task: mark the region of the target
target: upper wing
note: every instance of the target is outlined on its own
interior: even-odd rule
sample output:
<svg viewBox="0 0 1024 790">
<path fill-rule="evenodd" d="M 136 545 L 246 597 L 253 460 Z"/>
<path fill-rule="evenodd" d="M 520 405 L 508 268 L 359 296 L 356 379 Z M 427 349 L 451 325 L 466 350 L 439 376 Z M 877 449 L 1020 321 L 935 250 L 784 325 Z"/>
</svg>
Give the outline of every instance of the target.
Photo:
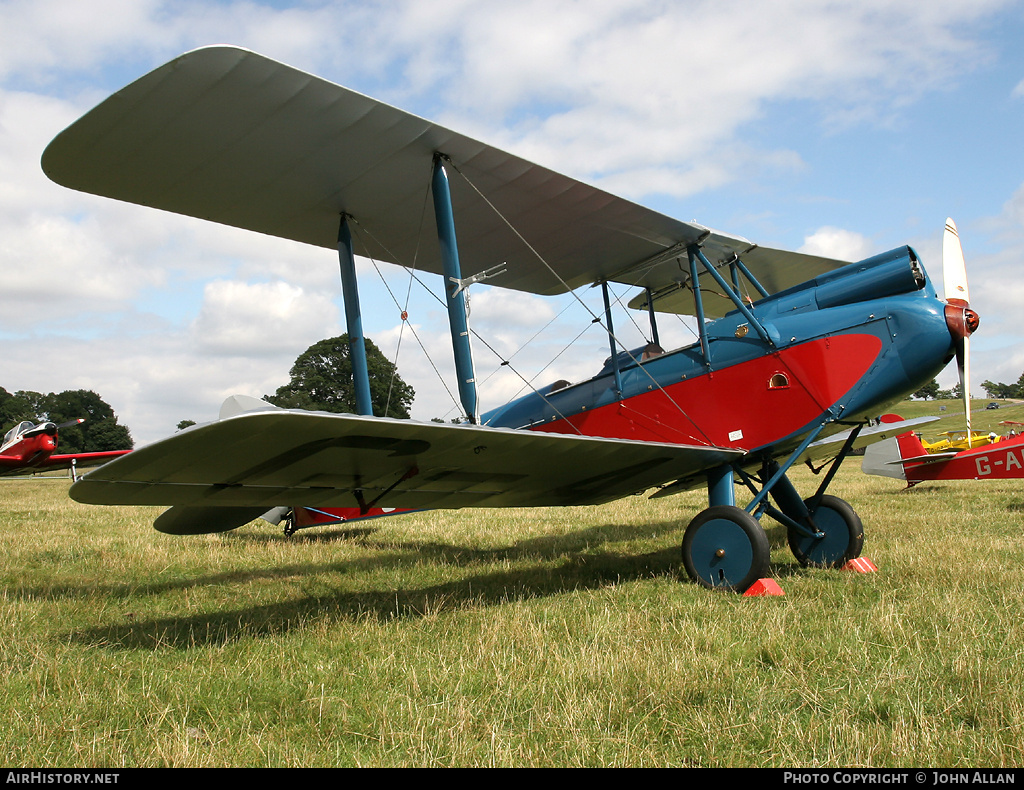
<svg viewBox="0 0 1024 790">
<path fill-rule="evenodd" d="M 219 507 L 258 511 L 278 506 L 440 508 L 582 505 L 604 503 L 731 460 L 743 453 L 735 449 L 648 443 L 524 431 L 268 408 L 240 414 L 185 430 L 169 438 L 134 451 L 86 475 L 69 489 L 74 500 L 92 504 L 177 505 L 196 508 Z"/>
<path fill-rule="evenodd" d="M 630 274 L 633 279 L 628 283 L 650 289 L 632 297 L 627 306 L 640 310 L 647 309 L 649 300 L 653 299 L 654 309 L 659 312 L 689 315 L 695 314 L 692 279 L 685 249 L 680 256 L 659 260 Z M 753 277 L 771 294 L 799 285 L 814 277 L 846 264 L 841 261 L 800 253 L 756 246 L 748 242 L 748 251 L 741 250 L 739 240 L 732 246 Z M 698 281 L 701 287 L 703 312 L 709 317 L 718 317 L 734 309 L 735 305 L 705 269 L 698 266 Z M 733 249 L 722 246 L 722 252 L 713 258 L 706 247 L 703 251 L 711 263 L 724 264 L 731 260 Z M 739 292 L 755 301 L 762 296 L 741 278 Z"/>
<path fill-rule="evenodd" d="M 743 252 L 772 290 L 791 284 L 788 274 L 775 283 L 770 273 L 780 256 L 794 255 L 755 247 L 749 241 L 665 216 L 365 96 L 243 49 L 218 45 L 188 52 L 117 92 L 56 137 L 43 154 L 42 167 L 51 180 L 71 188 L 333 249 L 342 212 L 356 219 L 354 244 L 358 254 L 438 273 L 443 271 L 437 244 L 420 244 L 433 155 L 442 152 L 474 185 L 451 179 L 461 258 L 467 276 L 505 262 L 507 272 L 489 281 L 498 286 L 551 295 L 604 279 L 632 285 L 668 288 L 681 276 L 677 258 L 690 243 L 703 239 L 705 255 L 716 264 Z M 796 255 L 801 280 L 839 266 L 842 262 Z M 710 317 L 732 307 L 711 299 L 704 309 Z"/>
</svg>

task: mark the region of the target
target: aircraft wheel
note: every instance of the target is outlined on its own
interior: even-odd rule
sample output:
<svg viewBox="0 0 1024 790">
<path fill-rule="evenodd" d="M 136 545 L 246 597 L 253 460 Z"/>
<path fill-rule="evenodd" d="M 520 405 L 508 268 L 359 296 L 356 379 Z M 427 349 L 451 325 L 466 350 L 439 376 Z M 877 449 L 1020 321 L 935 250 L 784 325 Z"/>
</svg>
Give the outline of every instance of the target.
<svg viewBox="0 0 1024 790">
<path fill-rule="evenodd" d="M 758 579 L 767 576 L 770 554 L 767 536 L 758 521 L 743 509 L 733 506 L 713 506 L 699 513 L 687 527 L 682 544 L 683 564 L 689 576 L 704 587 L 744 592 Z"/>
<path fill-rule="evenodd" d="M 860 518 L 852 507 L 843 499 L 829 495 L 823 495 L 813 517 L 816 525 L 824 535 L 821 539 L 805 535 L 792 529 L 788 529 L 788 543 L 794 555 L 802 566 L 824 568 L 839 568 L 852 559 L 859 557 L 863 547 L 864 531 Z"/>
</svg>

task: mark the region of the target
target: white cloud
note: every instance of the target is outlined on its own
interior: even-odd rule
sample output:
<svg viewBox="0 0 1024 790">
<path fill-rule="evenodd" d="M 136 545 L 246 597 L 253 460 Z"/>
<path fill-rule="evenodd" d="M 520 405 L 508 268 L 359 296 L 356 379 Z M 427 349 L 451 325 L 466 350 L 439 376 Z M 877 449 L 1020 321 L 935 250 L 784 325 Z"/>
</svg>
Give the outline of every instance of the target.
<svg viewBox="0 0 1024 790">
<path fill-rule="evenodd" d="M 959 227 L 968 272 L 971 304 L 980 314 L 981 326 L 975 338 L 975 346 L 1005 347 L 1007 337 L 1015 337 L 1014 348 L 1009 354 L 1004 347 L 992 358 L 1002 372 L 1009 366 L 1013 382 L 1019 377 L 1024 366 L 1020 364 L 1020 305 L 1024 303 L 1024 280 L 1020 277 L 1021 265 L 1024 260 L 1024 184 L 1004 203 L 999 215 L 973 226 Z M 983 250 L 979 255 L 975 250 Z"/>
<path fill-rule="evenodd" d="M 156 0 L 98 0 L 88 3 L 77 3 L 72 0 L 10 0 L 0 5 L 0 76 L 15 74 L 34 80 L 46 80 L 45 75 L 68 68 L 90 70 L 110 49 L 125 51 L 140 45 L 151 46 L 159 34 L 158 14 L 162 4 Z"/>
<path fill-rule="evenodd" d="M 430 64 L 423 68 L 446 98 L 451 123 L 535 161 L 581 178 L 609 178 L 619 187 L 637 172 L 642 183 L 652 183 L 650 172 L 671 164 L 681 177 L 653 184 L 657 190 L 683 195 L 739 177 L 748 164 L 783 153 L 751 149 L 737 162 L 736 136 L 758 122 L 768 103 L 817 101 L 821 126 L 883 118 L 893 109 L 979 63 L 987 54 L 970 39 L 969 23 L 996 7 L 941 3 L 920 6 L 884 0 L 838 6 L 803 0 L 757 5 L 739 1 L 678 3 L 622 2 L 552 4 L 538 0 L 503 6 L 500 11 L 484 4 L 458 4 L 457 13 L 433 13 L 433 23 L 447 31 L 436 47 L 424 45 L 421 52 L 444 60 L 445 66 Z M 729 173 L 729 179 L 699 177 L 709 172 Z M 442 81 L 453 70 L 460 79 Z M 697 174 L 694 186 L 684 175 Z M 421 92 L 436 86 L 422 83 Z"/>
<path fill-rule="evenodd" d="M 858 261 L 870 256 L 875 250 L 872 242 L 861 234 L 839 228 L 829 227 L 824 227 L 807 237 L 798 251 L 803 253 L 847 261 Z"/>
<path fill-rule="evenodd" d="M 337 310 L 333 302 L 324 296 L 308 294 L 301 288 L 281 282 L 251 284 L 243 282 L 218 280 L 205 285 L 202 307 L 190 331 L 196 348 L 200 353 L 218 356 L 243 356 L 248 358 L 273 357 L 298 349 L 293 357 L 330 333 L 337 325 Z"/>
</svg>

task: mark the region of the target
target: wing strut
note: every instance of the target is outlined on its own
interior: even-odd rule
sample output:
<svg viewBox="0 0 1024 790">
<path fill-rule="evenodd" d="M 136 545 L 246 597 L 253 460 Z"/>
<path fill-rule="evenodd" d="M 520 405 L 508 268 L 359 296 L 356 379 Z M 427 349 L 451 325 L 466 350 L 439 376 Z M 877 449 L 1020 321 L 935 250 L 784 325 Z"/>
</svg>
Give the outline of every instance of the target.
<svg viewBox="0 0 1024 790">
<path fill-rule="evenodd" d="M 361 313 L 351 235 L 346 214 L 342 214 L 338 234 L 338 249 L 347 327 L 352 365 L 356 404 L 357 411 L 360 415 L 373 416 L 364 338 L 361 321 Z"/>
<path fill-rule="evenodd" d="M 698 245 L 692 245 L 689 249 L 690 258 L 694 281 L 695 291 L 700 287 L 695 275 L 696 267 L 694 258 L 698 258 L 704 267 L 723 290 L 725 294 L 734 304 L 766 344 L 770 347 L 775 347 L 776 345 L 767 328 L 758 321 L 743 302 L 738 292 L 733 290 L 721 275 L 703 254 Z M 751 277 L 752 282 L 757 283 Z"/>
<path fill-rule="evenodd" d="M 656 316 L 656 312 L 654 309 L 654 304 L 651 289 L 647 287 L 646 291 L 650 328 L 651 328 L 652 342 L 660 346 L 660 341 Z"/>
<path fill-rule="evenodd" d="M 737 270 L 750 282 L 759 293 L 762 298 L 767 298 L 769 293 L 754 276 L 749 270 L 737 254 L 729 265 L 732 272 L 734 281 L 734 289 L 738 295 L 741 290 Z"/>
<path fill-rule="evenodd" d="M 697 258 L 700 249 L 694 245 L 688 248 L 688 254 L 690 273 L 694 298 L 696 318 L 699 338 L 705 365 L 710 371 L 711 365 L 711 360 L 708 336 L 705 324 L 702 295 L 698 277 Z"/>
<path fill-rule="evenodd" d="M 712 366 L 710 348 L 705 325 L 702 293 L 698 275 L 698 261 L 721 288 L 725 296 L 729 298 L 762 340 L 770 348 L 776 348 L 778 341 L 777 332 L 771 325 L 760 322 L 743 302 L 739 292 L 739 281 L 737 269 L 746 276 L 764 297 L 768 295 L 736 255 L 730 263 L 734 285 L 729 284 L 709 261 L 702 251 L 699 243 L 688 245 L 687 250 L 691 282 L 695 305 L 695 311 L 701 348 L 706 367 L 710 370 Z M 647 296 L 648 306 L 653 315 L 653 296 L 648 288 Z"/>
<path fill-rule="evenodd" d="M 623 388 L 620 369 L 616 342 L 613 327 L 609 293 L 607 281 L 602 281 L 601 285 L 605 310 L 606 319 L 606 327 L 609 338 L 611 356 L 617 397 L 621 400 Z"/>
<path fill-rule="evenodd" d="M 438 235 L 445 275 L 445 289 L 460 398 L 467 417 L 472 424 L 479 424 L 475 376 L 468 327 L 465 294 L 459 258 L 449 182 L 441 154 L 435 154 L 432 181 L 432 190 Z"/>
</svg>

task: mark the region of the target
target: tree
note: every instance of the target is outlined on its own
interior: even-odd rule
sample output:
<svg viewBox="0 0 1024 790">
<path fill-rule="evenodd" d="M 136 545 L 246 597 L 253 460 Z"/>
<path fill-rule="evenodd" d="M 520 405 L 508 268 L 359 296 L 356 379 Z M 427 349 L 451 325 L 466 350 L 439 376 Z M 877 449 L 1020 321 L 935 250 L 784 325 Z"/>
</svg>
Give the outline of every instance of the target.
<svg viewBox="0 0 1024 790">
<path fill-rule="evenodd" d="M 97 393 L 87 390 L 74 390 L 48 395 L 44 400 L 45 418 L 59 424 L 85 417 L 84 423 L 63 428 L 58 433 L 59 449 L 61 453 L 74 453 L 132 449 L 134 444 L 128 428 L 119 424 L 112 408 Z"/>
<path fill-rule="evenodd" d="M 938 394 L 940 390 L 937 382 L 933 379 L 931 382 L 923 386 L 912 395 L 913 398 L 920 398 L 925 400 L 938 398 Z"/>
<path fill-rule="evenodd" d="M 1024 375 L 1023 373 L 1018 382 L 1014 384 L 996 383 L 986 380 L 981 385 L 988 397 L 992 398 L 1011 399 L 1024 397 Z"/>
<path fill-rule="evenodd" d="M 37 421 L 41 406 L 44 396 L 39 393 L 20 391 L 12 394 L 0 386 L 0 434 L 22 421 Z"/>
<path fill-rule="evenodd" d="M 290 371 L 290 382 L 279 388 L 274 395 L 265 395 L 264 400 L 279 407 L 347 413 L 357 413 L 354 383 L 348 334 L 323 340 L 311 346 L 297 358 Z M 398 374 L 396 366 L 390 362 L 371 340 L 365 338 L 365 343 L 372 409 L 375 415 L 408 419 L 411 405 L 415 394 L 413 388 L 404 382 Z"/>
</svg>

